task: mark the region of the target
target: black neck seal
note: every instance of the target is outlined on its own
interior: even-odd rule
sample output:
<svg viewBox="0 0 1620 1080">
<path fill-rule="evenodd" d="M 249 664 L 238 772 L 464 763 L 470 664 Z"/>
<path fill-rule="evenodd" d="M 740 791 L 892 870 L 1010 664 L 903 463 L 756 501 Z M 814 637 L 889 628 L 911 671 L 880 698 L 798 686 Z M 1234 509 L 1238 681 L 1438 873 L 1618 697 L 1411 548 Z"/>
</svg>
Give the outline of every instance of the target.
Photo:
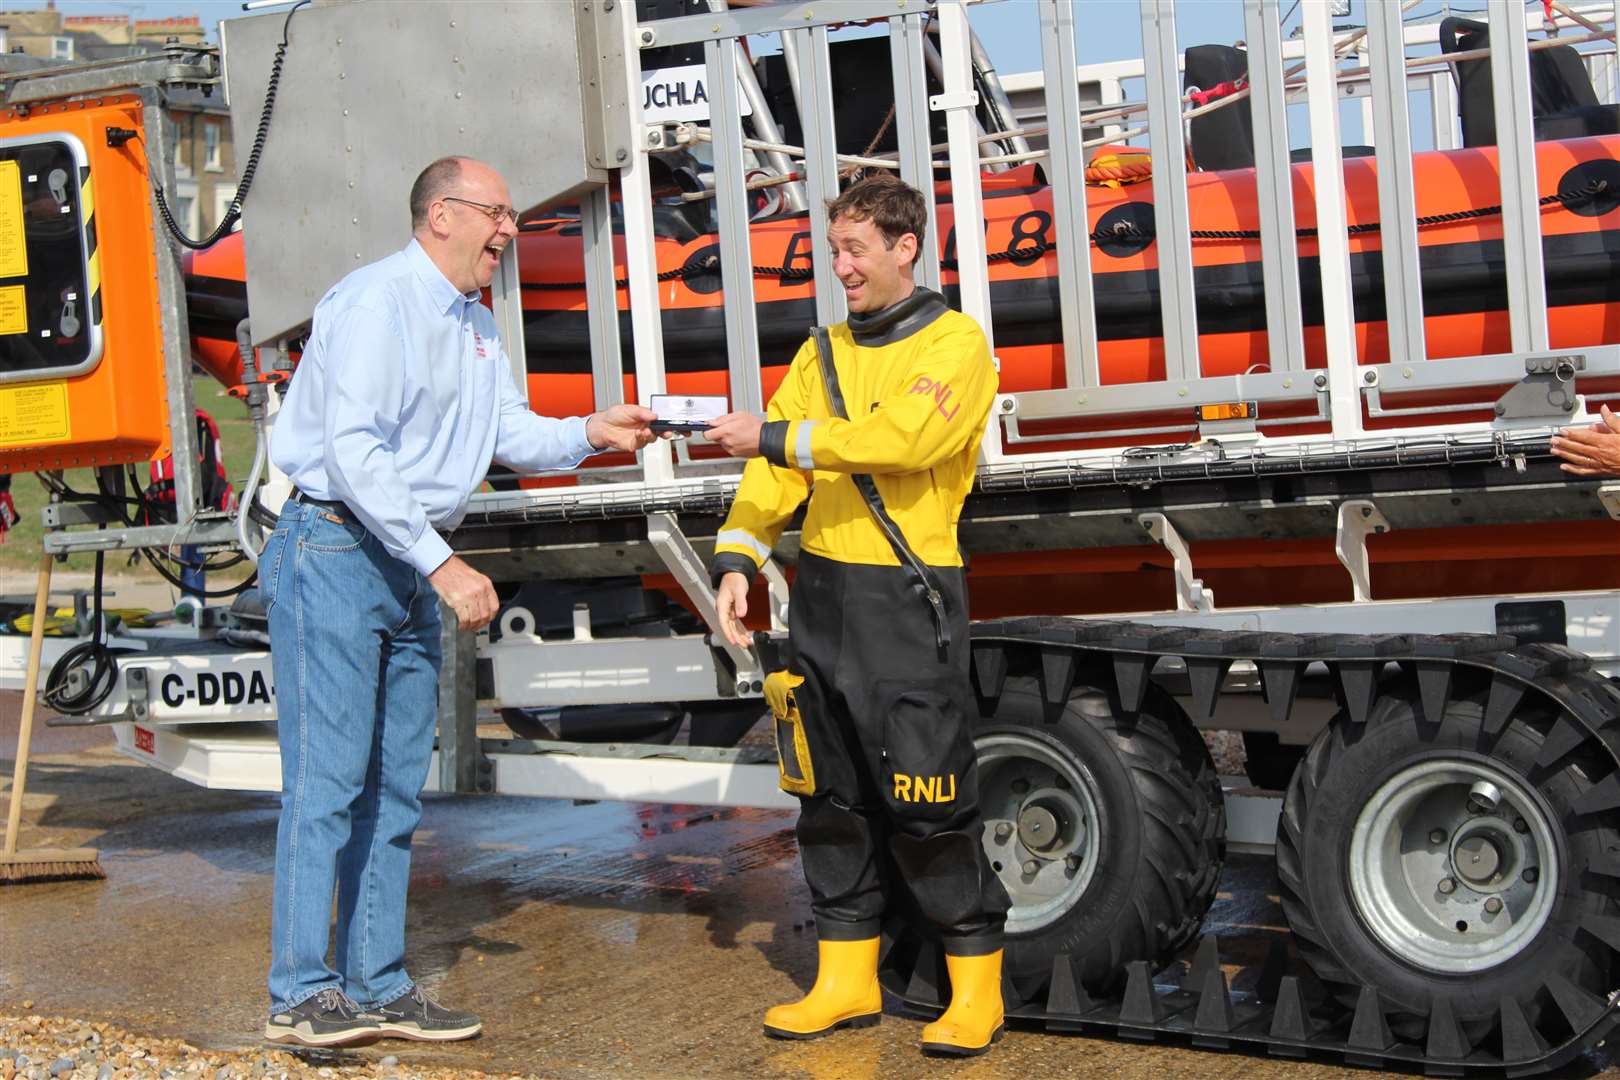
<svg viewBox="0 0 1620 1080">
<path fill-rule="evenodd" d="M 901 340 L 923 329 L 950 310 L 943 297 L 936 292 L 918 285 L 908 297 L 877 312 L 850 312 L 847 323 L 856 344 L 868 347 L 884 346 Z"/>
</svg>

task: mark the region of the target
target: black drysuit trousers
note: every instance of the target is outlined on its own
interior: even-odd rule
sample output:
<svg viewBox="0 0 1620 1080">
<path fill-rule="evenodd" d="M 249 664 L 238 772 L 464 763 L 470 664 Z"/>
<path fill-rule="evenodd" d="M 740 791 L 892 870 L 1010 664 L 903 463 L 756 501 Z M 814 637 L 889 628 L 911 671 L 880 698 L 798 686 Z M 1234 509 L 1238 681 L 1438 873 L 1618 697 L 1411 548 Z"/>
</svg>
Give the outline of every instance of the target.
<svg viewBox="0 0 1620 1080">
<path fill-rule="evenodd" d="M 940 657 L 930 607 L 903 568 L 844 563 L 805 553 L 800 558 L 790 606 L 791 669 L 805 680 L 795 691 L 813 769 L 814 794 L 802 796 L 797 838 L 822 940 L 864 940 L 878 935 L 896 875 L 954 955 L 982 955 L 999 949 L 1010 899 L 983 852 L 972 727 L 978 712 L 969 681 L 968 626 L 964 574 L 960 568 L 938 567 L 953 638 L 948 656 Z"/>
</svg>

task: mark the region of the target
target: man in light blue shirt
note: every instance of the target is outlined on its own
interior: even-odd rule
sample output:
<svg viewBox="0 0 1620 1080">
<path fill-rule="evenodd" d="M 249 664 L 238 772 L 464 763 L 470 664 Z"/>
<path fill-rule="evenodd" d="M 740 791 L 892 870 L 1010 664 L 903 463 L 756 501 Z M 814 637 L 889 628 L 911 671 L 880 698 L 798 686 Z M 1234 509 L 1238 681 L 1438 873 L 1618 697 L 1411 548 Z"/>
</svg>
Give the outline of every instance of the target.
<svg viewBox="0 0 1620 1080">
<path fill-rule="evenodd" d="M 453 554 L 439 531 L 455 528 L 493 460 L 523 472 L 570 467 L 602 449 L 636 450 L 651 441 L 652 411 L 629 403 L 584 418 L 556 419 L 534 415 L 517 391 L 493 317 L 479 300 L 517 229 L 507 186 L 495 169 L 468 158 L 444 158 L 425 168 L 410 193 L 413 239 L 404 250 L 353 272 L 331 289 L 314 311 L 311 335 L 276 423 L 270 457 L 296 485 L 259 560 L 277 690 L 283 800 L 277 838 L 266 1039 L 315 1046 L 354 1045 L 391 1037 L 438 1041 L 471 1037 L 482 1029 L 476 1016 L 444 1009 L 421 991 L 404 967 L 404 923 L 411 845 L 432 751 L 440 653 L 440 600 L 452 609 L 464 631 L 488 625 L 498 607 L 491 581 Z M 336 971 L 326 961 L 334 888 L 337 895 Z"/>
</svg>

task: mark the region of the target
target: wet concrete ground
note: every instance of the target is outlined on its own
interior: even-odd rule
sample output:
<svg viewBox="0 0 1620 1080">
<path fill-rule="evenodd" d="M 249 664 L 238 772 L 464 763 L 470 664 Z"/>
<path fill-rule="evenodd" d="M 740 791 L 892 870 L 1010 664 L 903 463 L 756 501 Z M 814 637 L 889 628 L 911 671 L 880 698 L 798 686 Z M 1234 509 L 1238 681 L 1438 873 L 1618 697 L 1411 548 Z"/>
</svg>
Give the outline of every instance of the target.
<svg viewBox="0 0 1620 1080">
<path fill-rule="evenodd" d="M 782 812 L 430 795 L 416 843 L 408 932 L 410 969 L 429 990 L 484 1017 L 486 1033 L 474 1042 L 427 1049 L 392 1041 L 351 1055 L 356 1062 L 391 1054 L 413 1064 L 562 1077 L 725 1077 L 866 1080 L 953 1076 L 978 1080 L 1061 1076 L 1305 1078 L 1373 1075 L 1331 1066 L 1012 1030 L 992 1055 L 962 1064 L 921 1058 L 915 1046 L 922 1022 L 889 1011 L 880 1027 L 810 1043 L 770 1042 L 758 1032 L 761 1010 L 807 989 L 815 971 L 815 941 L 788 815 Z M 33 1012 L 104 1021 L 214 1049 L 254 1048 L 265 1013 L 264 982 L 276 797 L 202 790 L 116 756 L 105 732 L 38 728 L 26 801 L 24 846 L 94 846 L 108 875 L 107 881 L 0 887 L 0 1013 L 17 1014 L 26 998 Z M 1234 858 L 1209 922 L 1214 929 L 1281 932 L 1268 859 Z M 21 695 L 0 693 L 0 750 L 8 784 Z M 1585 1063 L 1580 1073 L 1619 1072 L 1603 1061 Z"/>
</svg>

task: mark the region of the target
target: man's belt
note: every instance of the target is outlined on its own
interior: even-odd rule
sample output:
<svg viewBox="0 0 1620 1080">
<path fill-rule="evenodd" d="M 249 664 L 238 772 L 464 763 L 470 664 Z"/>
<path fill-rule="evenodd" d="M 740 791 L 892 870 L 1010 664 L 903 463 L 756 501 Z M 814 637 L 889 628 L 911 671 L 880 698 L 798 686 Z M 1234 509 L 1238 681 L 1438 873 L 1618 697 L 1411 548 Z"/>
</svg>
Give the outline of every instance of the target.
<svg viewBox="0 0 1620 1080">
<path fill-rule="evenodd" d="M 344 515 L 351 518 L 356 517 L 345 502 L 337 500 L 325 500 L 311 497 L 295 487 L 290 497 L 292 501 Z"/>
</svg>

